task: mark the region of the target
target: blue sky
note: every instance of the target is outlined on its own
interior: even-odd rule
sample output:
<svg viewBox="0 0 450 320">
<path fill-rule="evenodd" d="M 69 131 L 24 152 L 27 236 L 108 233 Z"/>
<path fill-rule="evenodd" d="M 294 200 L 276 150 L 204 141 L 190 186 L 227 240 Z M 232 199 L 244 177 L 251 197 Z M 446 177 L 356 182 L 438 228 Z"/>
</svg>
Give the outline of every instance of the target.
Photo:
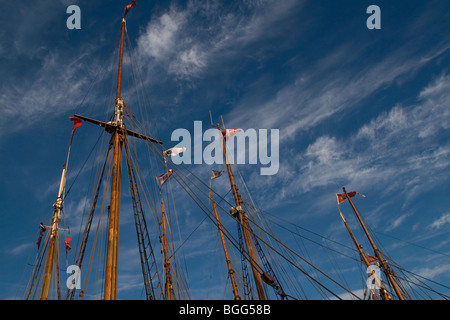
<svg viewBox="0 0 450 320">
<path fill-rule="evenodd" d="M 325 237 L 317 240 L 332 246 L 328 239 L 353 246 L 340 219 L 335 196 L 345 186 L 348 191 L 357 190 L 367 197 L 355 197 L 355 202 L 385 252 L 403 268 L 449 286 L 450 252 L 449 168 L 450 162 L 450 71 L 450 4 L 442 1 L 318 1 L 297 0 L 267 1 L 138 1 L 127 17 L 127 27 L 144 94 L 138 100 L 133 87 L 127 87 L 130 74 L 125 72 L 123 96 L 129 106 L 138 105 L 141 98 L 150 101 L 132 112 L 150 114 L 144 121 L 167 148 L 177 143 L 170 141 L 171 133 L 179 127 L 193 132 L 194 121 L 202 121 L 204 129 L 210 128 L 210 110 L 216 122 L 222 116 L 228 128 L 279 129 L 280 166 L 277 175 L 260 176 L 258 165 L 238 165 L 255 202 L 267 212 Z M 0 300 L 15 298 L 29 256 L 35 256 L 39 222 L 50 219 L 70 135 L 71 123 L 68 118 L 75 113 L 107 121 L 113 109 L 110 94 L 116 71 L 117 37 L 125 1 L 40 1 L 3 2 L 0 23 L 0 106 L 1 230 Z M 216 233 L 209 222 L 202 223 L 204 215 L 186 196 L 177 194 L 177 211 L 181 225 L 180 237 L 187 263 L 194 265 L 190 271 L 193 298 L 215 298 L 223 296 L 225 282 L 208 276 L 212 270 L 224 271 L 225 267 L 216 245 Z M 120 298 L 140 298 L 143 290 L 138 286 L 139 268 L 138 256 L 132 216 L 122 213 L 121 260 L 126 262 L 120 275 L 129 286 L 121 286 Z M 102 130 L 86 122 L 76 133 L 69 168 L 68 184 L 72 183 Z M 75 186 L 65 205 L 71 237 L 76 238 L 84 207 L 87 194 L 84 188 Z M 337 257 L 346 278 L 351 290 L 360 293 L 363 288 L 356 262 Z M 81 8 L 81 30 L 68 30 L 66 8 L 73 3 Z M 381 8 L 381 30 L 368 30 L 366 8 L 374 3 Z M 321 251 L 309 250 L 311 261 L 333 274 L 338 274 Z M 211 165 L 188 166 L 208 183 Z M 348 204 L 341 204 L 341 209 L 353 228 L 359 229 Z M 223 197 L 227 194 L 227 179 L 223 177 L 214 181 Z M 89 181 L 91 171 L 85 167 L 77 179 L 76 186 Z M 162 169 L 157 167 L 153 173 L 146 172 L 149 184 Z M 211 269 L 204 267 L 206 261 L 215 259 L 217 263 Z M 123 200 L 123 212 L 132 210 L 129 201 Z M 181 191 L 172 180 L 174 191 Z"/>
</svg>

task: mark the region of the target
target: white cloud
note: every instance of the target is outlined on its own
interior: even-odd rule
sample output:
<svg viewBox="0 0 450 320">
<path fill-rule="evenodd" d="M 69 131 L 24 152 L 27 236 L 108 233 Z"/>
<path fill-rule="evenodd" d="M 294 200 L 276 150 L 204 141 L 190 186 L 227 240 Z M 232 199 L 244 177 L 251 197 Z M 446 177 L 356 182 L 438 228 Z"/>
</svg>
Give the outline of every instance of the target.
<svg viewBox="0 0 450 320">
<path fill-rule="evenodd" d="M 290 156 L 281 150 L 280 154 L 285 155 L 280 161 L 280 173 L 272 178 L 281 183 L 281 189 L 277 196 L 277 200 L 288 199 L 302 193 L 321 187 L 330 187 L 338 189 L 346 184 L 363 192 L 366 187 L 373 191 L 379 190 L 386 195 L 395 190 L 397 195 L 403 193 L 405 204 L 420 193 L 431 189 L 449 178 L 448 169 L 450 162 L 450 143 L 442 131 L 450 120 L 450 114 L 447 107 L 450 103 L 450 96 L 448 88 L 450 77 L 444 76 L 430 83 L 420 95 L 417 104 L 408 106 L 394 105 L 390 110 L 383 112 L 361 127 L 339 139 L 329 134 L 318 137 L 301 151 L 295 156 Z M 398 227 L 407 216 L 401 216 L 392 224 L 392 228 Z M 290 142 L 280 146 L 289 151 L 295 143 Z M 269 121 L 279 117 L 291 117 L 291 115 L 274 114 Z M 423 129 L 433 127 L 428 135 L 423 135 Z M 305 120 L 305 126 L 312 125 Z"/>
<path fill-rule="evenodd" d="M 429 267 L 420 268 L 419 270 L 415 270 L 414 272 L 420 275 L 425 278 L 431 279 L 435 278 L 439 275 L 447 273 L 450 266 L 450 264 L 440 264 L 435 266 Z"/>
<path fill-rule="evenodd" d="M 154 21 L 150 22 L 146 29 L 146 32 L 139 37 L 138 44 L 142 52 L 158 60 L 163 60 L 173 51 L 176 44 L 177 36 L 177 32 L 184 23 L 186 18 L 184 14 L 173 9 L 172 9 L 170 13 L 165 13 L 160 17 Z"/>
<path fill-rule="evenodd" d="M 333 300 L 337 300 L 338 298 L 344 300 L 355 300 L 356 298 L 355 296 L 359 297 L 360 299 L 364 299 L 366 293 L 366 289 L 357 289 L 350 292 L 346 292 L 342 294 L 339 294 L 338 297 L 334 297 L 330 299 Z"/>
<path fill-rule="evenodd" d="M 169 73 L 181 75 L 187 75 L 196 74 L 202 70 L 206 65 L 206 57 L 205 53 L 200 50 L 195 46 L 194 46 L 180 53 L 177 60 L 170 64 L 168 69 Z"/>
<path fill-rule="evenodd" d="M 443 131 L 450 126 L 450 89 L 450 77 L 444 74 L 435 79 L 411 97 L 409 105 L 403 105 L 401 100 L 394 102 L 393 106 L 380 106 L 381 110 L 371 120 L 351 126 L 351 131 L 333 130 L 341 119 L 361 109 L 360 105 L 367 102 L 368 98 L 383 91 L 386 87 L 397 88 L 405 84 L 397 86 L 448 49 L 430 48 L 424 59 L 416 52 L 409 52 L 399 49 L 383 60 L 363 65 L 355 69 L 351 64 L 342 68 L 341 57 L 347 56 L 349 61 L 359 61 L 361 52 L 353 44 L 339 47 L 339 54 L 332 52 L 316 63 L 305 67 L 293 81 L 282 87 L 270 98 L 263 85 L 255 82 L 254 91 L 249 91 L 225 118 L 233 120 L 233 125 L 245 128 L 280 128 L 280 168 L 277 175 L 265 178 L 261 184 L 261 176 L 253 172 L 249 182 L 259 204 L 269 208 L 278 206 L 280 202 L 293 201 L 311 191 L 321 191 L 314 194 L 314 205 L 328 209 L 314 212 L 326 212 L 334 204 L 332 194 L 344 186 L 363 192 L 377 193 L 379 197 L 389 196 L 386 202 L 402 200 L 402 209 L 419 194 L 432 189 L 448 179 L 450 144 Z M 398 227 L 408 219 L 403 216 L 394 218 L 393 229 Z M 267 185 L 276 186 L 277 192 L 267 188 Z M 327 134 L 315 136 L 316 132 L 322 132 L 326 130 Z M 381 222 L 382 212 L 378 216 Z"/>
<path fill-rule="evenodd" d="M 18 255 L 22 254 L 25 250 L 27 250 L 34 245 L 31 243 L 24 243 L 26 244 L 22 244 L 15 247 L 10 250 L 10 253 L 14 255 Z"/>
<path fill-rule="evenodd" d="M 220 64 L 231 57 L 240 58 L 243 48 L 261 38 L 267 38 L 269 32 L 276 33 L 278 22 L 287 15 L 292 13 L 291 9 L 300 3 L 296 1 L 285 1 L 281 2 L 271 1 L 245 2 L 238 5 L 239 9 L 235 8 L 233 3 L 224 4 L 218 1 L 200 1 L 190 0 L 184 8 L 173 5 L 169 10 L 152 19 L 138 40 L 139 56 L 153 58 L 158 65 L 164 67 L 168 72 L 176 77 L 187 78 L 198 75 L 213 65 Z"/>
<path fill-rule="evenodd" d="M 395 219 L 394 221 L 390 223 L 390 225 L 386 230 L 386 231 L 390 231 L 395 229 L 399 227 L 411 214 L 407 213 L 405 214 L 404 214 Z"/>
<path fill-rule="evenodd" d="M 245 123 L 250 127 L 281 128 L 281 140 L 291 140 L 300 133 L 308 130 L 334 117 L 339 117 L 352 111 L 361 103 L 373 94 L 403 77 L 415 72 L 426 64 L 430 60 L 418 58 L 399 49 L 383 60 L 355 68 L 351 67 L 341 70 L 339 61 L 334 58 L 335 52 L 330 53 L 302 71 L 293 82 L 280 89 L 272 99 L 262 103 L 258 101 L 254 102 L 245 100 L 245 105 L 240 105 L 233 110 L 228 117 L 239 123 Z M 403 123 L 402 114 L 397 112 L 402 109 L 394 109 L 389 119 L 385 119 L 386 123 L 377 125 L 390 126 L 397 126 Z M 344 51 L 337 56 L 346 54 L 357 60 L 353 51 L 359 52 L 358 48 L 349 45 L 340 47 L 337 51 Z M 322 63 L 325 59 L 329 69 L 324 69 Z M 430 53 L 443 52 L 436 49 L 431 49 Z M 273 112 L 278 109 L 283 112 Z M 336 68 L 339 71 L 336 76 Z"/>
<path fill-rule="evenodd" d="M 88 85 L 93 79 L 83 76 L 86 72 L 90 63 L 93 63 L 93 58 L 89 54 L 94 47 L 87 46 L 85 52 L 81 57 L 77 57 L 76 61 L 70 60 L 69 55 L 64 54 L 58 50 L 51 51 L 43 58 L 41 67 L 36 71 L 29 74 L 21 80 L 3 84 L 2 89 L 2 95 L 0 98 L 0 103 L 3 107 L 3 116 L 0 120 L 0 136 L 4 134 L 13 132 L 29 126 L 40 121 L 45 117 L 59 115 L 77 107 L 85 95 Z"/>
<path fill-rule="evenodd" d="M 386 138 L 386 134 L 393 135 L 400 130 L 404 129 L 408 125 L 404 109 L 400 106 L 394 106 L 388 113 L 384 113 L 371 121 L 369 124 L 362 126 L 359 130 L 356 137 L 360 139 L 367 138 L 371 140 L 375 140 L 379 137 L 383 137 Z"/>
<path fill-rule="evenodd" d="M 340 159 L 342 154 L 341 147 L 338 143 L 335 138 L 323 137 L 319 137 L 313 144 L 309 145 L 305 153 L 306 157 L 316 158 L 321 163 L 330 164 L 330 163 Z"/>
<path fill-rule="evenodd" d="M 445 225 L 449 223 L 450 223 L 450 213 L 445 213 L 447 214 L 444 214 L 436 220 L 430 225 L 431 228 L 437 230 L 435 229 L 439 229 Z"/>
</svg>

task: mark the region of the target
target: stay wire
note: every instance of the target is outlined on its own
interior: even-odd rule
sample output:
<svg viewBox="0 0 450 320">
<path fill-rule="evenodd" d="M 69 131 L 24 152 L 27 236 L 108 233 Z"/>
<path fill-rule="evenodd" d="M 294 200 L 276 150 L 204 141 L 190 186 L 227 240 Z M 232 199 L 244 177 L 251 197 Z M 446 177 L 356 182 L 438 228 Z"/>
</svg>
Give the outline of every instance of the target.
<svg viewBox="0 0 450 320">
<path fill-rule="evenodd" d="M 90 92 L 90 91 L 97 80 L 102 70 L 103 71 L 105 67 L 105 66 L 108 61 L 108 59 L 103 59 L 103 63 L 100 67 L 90 85 L 85 95 L 82 100 L 76 108 L 75 110 L 75 114 L 79 114 L 78 113 L 85 101 Z M 113 48 L 116 47 L 120 36 L 120 32 L 117 33 L 116 38 L 113 42 L 109 51 L 112 51 Z"/>
<path fill-rule="evenodd" d="M 188 193 L 191 197 L 192 198 L 195 200 L 193 201 L 196 201 L 198 205 L 198 202 L 193 198 L 191 194 L 188 192 Z M 196 177 L 198 179 L 195 175 L 192 176 Z M 206 184 L 202 182 L 204 185 Z M 201 192 L 206 193 L 204 191 Z M 209 218 L 212 220 L 214 219 Z M 201 181 L 200 178 L 199 180 Z M 190 188 L 189 187 L 189 189 L 190 189 Z M 185 188 L 185 190 L 186 190 L 186 189 Z M 205 210 L 204 209 L 204 211 L 205 211 Z M 214 221 L 213 220 L 213 222 L 214 222 Z M 314 280 L 315 280 L 315 279 L 314 278 Z"/>
<path fill-rule="evenodd" d="M 315 279 L 305 272 L 305 271 L 288 259 L 285 259 L 292 264 L 314 282 L 318 284 L 325 289 L 338 298 L 340 297 L 334 293 L 329 289 Z M 286 257 L 274 248 L 271 246 L 265 241 L 260 238 L 261 242 L 262 241 L 281 256 L 286 258 Z M 319 271 L 323 274 L 342 287 L 343 286 L 339 284 L 333 279 L 332 279 L 322 271 L 316 267 L 314 266 L 315 269 Z M 260 271 L 258 272 L 262 273 L 264 272 L 256 262 L 250 262 L 252 263 L 259 267 Z M 300 258 L 306 262 L 311 265 L 311 263 L 303 258 L 303 257 L 299 256 Z M 239 246 L 232 242 L 236 247 L 239 250 Z M 248 261 L 252 261 L 251 260 L 250 256 L 246 258 L 250 260 Z M 210 217 L 210 218 L 216 225 L 216 222 Z M 344 287 L 343 288 L 348 291 L 349 290 Z M 207 212 L 204 209 L 205 213 Z M 226 228 L 223 229 L 226 230 Z M 227 233 L 224 234 L 227 235 Z"/>
</svg>

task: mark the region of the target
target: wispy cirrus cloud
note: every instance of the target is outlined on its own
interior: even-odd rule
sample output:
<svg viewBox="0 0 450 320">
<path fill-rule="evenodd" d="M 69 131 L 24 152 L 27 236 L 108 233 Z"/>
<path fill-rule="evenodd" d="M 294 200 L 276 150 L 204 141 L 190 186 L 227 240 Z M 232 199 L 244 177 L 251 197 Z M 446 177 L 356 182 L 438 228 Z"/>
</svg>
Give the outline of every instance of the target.
<svg viewBox="0 0 450 320">
<path fill-rule="evenodd" d="M 281 140 L 291 140 L 298 134 L 309 130 L 334 116 L 338 117 L 343 113 L 348 113 L 373 94 L 389 85 L 394 85 L 404 77 L 408 77 L 432 60 L 448 50 L 448 47 L 437 47 L 424 54 L 413 54 L 404 49 L 400 49 L 378 62 L 360 64 L 356 62 L 361 60 L 364 53 L 361 48 L 351 45 L 342 45 L 320 59 L 300 73 L 293 82 L 280 89 L 273 98 L 262 102 L 257 100 L 253 101 L 244 98 L 245 105 L 239 105 L 227 116 L 238 123 L 246 123 L 249 127 L 282 128 L 281 135 Z M 342 69 L 342 56 L 347 56 L 346 61 L 355 61 L 355 67 L 348 65 Z M 272 112 L 281 108 L 283 112 Z"/>
<path fill-rule="evenodd" d="M 8 253 L 12 254 L 13 255 L 19 255 L 26 251 L 27 250 L 28 250 L 34 245 L 31 243 L 24 243 L 26 244 L 21 244 L 14 247 L 10 249 Z"/>
<path fill-rule="evenodd" d="M 406 106 L 396 105 L 382 112 L 367 123 L 339 138 L 330 134 L 319 136 L 302 151 L 292 156 L 283 157 L 280 161 L 280 172 L 273 179 L 281 183 L 280 192 L 276 194 L 278 200 L 285 199 L 322 187 L 330 187 L 337 188 L 344 185 L 350 185 L 362 189 L 380 190 L 385 196 L 394 190 L 402 193 L 406 202 L 412 199 L 425 188 L 430 189 L 449 178 L 448 169 L 450 165 L 450 142 L 445 134 L 449 127 L 450 115 L 448 108 L 450 101 L 450 76 L 442 75 L 427 85 L 417 96 L 418 103 Z M 293 153 L 288 151 L 279 153 L 286 155 Z"/>
<path fill-rule="evenodd" d="M 440 264 L 436 265 L 431 265 L 428 267 L 419 268 L 413 271 L 423 277 L 430 279 L 433 279 L 442 274 L 443 274 L 447 273 L 448 269 L 450 266 L 449 264 Z"/>
<path fill-rule="evenodd" d="M 67 57 L 63 56 L 60 52 L 55 51 L 50 53 L 43 59 L 41 68 L 24 79 L 17 82 L 4 83 L 2 87 L 2 95 L 0 98 L 0 103 L 3 107 L 4 116 L 0 119 L 0 136 L 6 132 L 16 131 L 35 123 L 38 122 L 48 115 L 57 115 L 74 109 L 82 100 L 89 84 L 92 81 L 82 75 L 87 71 L 89 62 L 86 54 L 83 59 L 77 59 L 77 63 L 66 63 Z"/>
<path fill-rule="evenodd" d="M 449 223 L 450 223 L 450 213 L 445 213 L 431 224 L 430 227 L 431 228 L 435 230 L 439 229 L 445 225 Z"/>
<path fill-rule="evenodd" d="M 226 4 L 218 1 L 197 1 L 191 0 L 183 7 L 172 5 L 169 11 L 152 18 L 145 30 L 138 39 L 138 48 L 140 56 L 154 59 L 156 63 L 163 65 L 165 70 L 171 75 L 184 79 L 197 76 L 203 72 L 208 72 L 208 67 L 220 65 L 223 60 L 240 57 L 245 47 L 264 37 L 274 36 L 277 23 L 287 15 L 292 14 L 291 10 L 304 2 L 292 1 L 285 1 L 281 3 L 273 1 L 250 1 Z"/>
</svg>

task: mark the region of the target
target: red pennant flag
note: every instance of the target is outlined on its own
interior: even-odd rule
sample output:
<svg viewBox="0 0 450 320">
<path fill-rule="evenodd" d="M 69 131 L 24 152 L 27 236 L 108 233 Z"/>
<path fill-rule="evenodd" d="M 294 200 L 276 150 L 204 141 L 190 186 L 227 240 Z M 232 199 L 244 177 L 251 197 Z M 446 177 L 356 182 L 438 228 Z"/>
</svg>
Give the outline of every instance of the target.
<svg viewBox="0 0 450 320">
<path fill-rule="evenodd" d="M 73 127 L 72 131 L 73 130 L 74 131 L 79 127 L 82 125 L 82 120 L 77 117 L 70 117 L 68 118 L 74 122 Z"/>
<path fill-rule="evenodd" d="M 125 8 L 124 19 L 130 9 L 135 6 L 136 6 L 136 2 L 137 1 L 133 0 L 133 3 L 132 4 L 128 4 Z"/>
<path fill-rule="evenodd" d="M 70 249 L 71 251 L 71 247 L 69 241 L 73 240 L 70 238 L 65 238 L 64 241 L 66 248 L 66 254 Z"/>
<path fill-rule="evenodd" d="M 234 129 L 227 129 L 222 131 L 222 134 L 224 138 L 225 142 L 230 138 L 236 134 L 238 132 L 242 130 L 240 129 L 232 128 Z"/>
<path fill-rule="evenodd" d="M 336 194 L 337 200 L 338 205 L 346 200 L 347 198 L 344 192 L 340 194 Z M 349 197 L 349 198 L 353 197 L 358 193 L 363 197 L 365 197 L 365 195 L 360 194 L 359 192 L 353 191 L 347 193 Z"/>
<path fill-rule="evenodd" d="M 72 143 L 73 136 L 76 129 L 82 125 L 82 120 L 77 117 L 70 117 L 68 118 L 74 122 L 72 130 L 71 137 L 69 145 L 73 144 Z M 63 166 L 65 167 L 65 163 Z"/>
<path fill-rule="evenodd" d="M 378 258 L 374 256 L 368 255 L 366 255 L 367 261 L 368 259 L 369 264 L 371 264 L 379 260 L 378 259 Z"/>
<path fill-rule="evenodd" d="M 41 221 L 40 226 L 41 230 L 40 231 L 39 237 L 36 243 L 36 244 L 38 248 L 39 249 L 43 234 L 47 229 L 48 228 L 44 226 L 42 222 Z"/>
</svg>

